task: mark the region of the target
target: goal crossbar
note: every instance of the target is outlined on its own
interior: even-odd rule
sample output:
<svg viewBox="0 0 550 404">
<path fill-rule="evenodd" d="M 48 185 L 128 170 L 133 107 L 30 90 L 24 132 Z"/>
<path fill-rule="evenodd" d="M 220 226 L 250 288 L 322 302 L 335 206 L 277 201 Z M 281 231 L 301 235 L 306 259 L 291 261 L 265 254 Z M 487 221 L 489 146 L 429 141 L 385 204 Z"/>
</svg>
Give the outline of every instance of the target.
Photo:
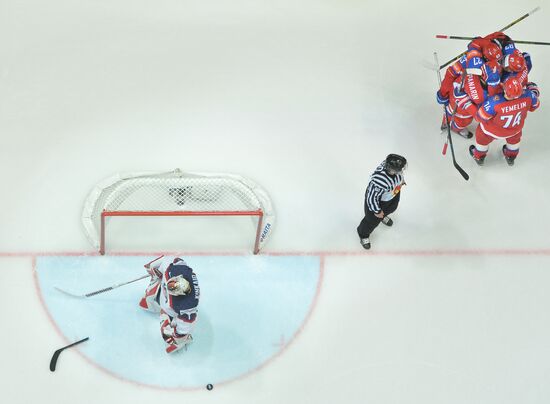
<svg viewBox="0 0 550 404">
<path fill-rule="evenodd" d="M 100 245 L 99 251 L 101 255 L 105 255 L 106 237 L 105 227 L 106 229 L 105 218 L 108 217 L 147 217 L 156 216 L 160 217 L 179 216 L 258 216 L 258 221 L 253 253 L 258 254 L 259 250 L 260 240 L 263 221 L 263 211 L 259 210 L 251 211 L 179 211 L 110 211 L 104 210 L 101 214 Z"/>
</svg>

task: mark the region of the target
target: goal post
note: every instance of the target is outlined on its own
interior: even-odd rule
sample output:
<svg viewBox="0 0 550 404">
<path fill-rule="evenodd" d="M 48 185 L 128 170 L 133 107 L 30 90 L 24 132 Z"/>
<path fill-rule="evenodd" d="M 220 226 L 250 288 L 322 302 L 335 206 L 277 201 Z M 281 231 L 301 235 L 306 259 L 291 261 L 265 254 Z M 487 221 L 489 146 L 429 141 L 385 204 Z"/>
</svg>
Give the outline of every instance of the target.
<svg viewBox="0 0 550 404">
<path fill-rule="evenodd" d="M 253 219 L 255 236 L 253 251 L 256 255 L 265 244 L 272 231 L 275 217 L 270 198 L 264 190 L 252 181 L 241 176 L 230 174 L 185 172 L 177 169 L 169 172 L 142 172 L 113 175 L 96 185 L 85 200 L 82 216 L 82 220 L 87 237 L 100 254 L 105 254 L 107 242 L 108 222 L 107 218 L 122 217 L 130 217 L 223 216 L 247 216 Z"/>
</svg>

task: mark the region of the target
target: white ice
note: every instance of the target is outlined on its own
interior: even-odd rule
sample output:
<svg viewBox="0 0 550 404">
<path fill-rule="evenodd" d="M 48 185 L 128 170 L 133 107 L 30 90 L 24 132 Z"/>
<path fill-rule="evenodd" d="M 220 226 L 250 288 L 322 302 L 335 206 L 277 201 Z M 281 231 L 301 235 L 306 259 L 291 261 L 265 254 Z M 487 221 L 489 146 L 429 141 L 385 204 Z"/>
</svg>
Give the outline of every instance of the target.
<svg viewBox="0 0 550 404">
<path fill-rule="evenodd" d="M 514 167 L 508 167 L 500 154 L 500 142 L 492 145 L 485 167 L 478 167 L 467 154 L 468 140 L 454 138 L 457 161 L 472 177 L 465 182 L 441 151 L 445 136 L 439 133 L 441 107 L 435 103 L 436 73 L 432 70 L 434 50 L 443 62 L 461 53 L 467 42 L 435 39 L 435 34 L 483 35 L 501 28 L 538 6 L 542 9 L 506 31 L 517 40 L 550 41 L 549 6 L 545 1 L 464 1 L 455 4 L 432 0 L 382 2 L 349 0 L 264 0 L 66 1 L 0 0 L 0 178 L 3 190 L 0 207 L 0 289 L 4 301 L 1 372 L 5 402 L 103 403 L 178 400 L 188 403 L 370 402 L 381 403 L 542 403 L 550 399 L 550 327 L 548 323 L 550 263 L 547 162 L 550 151 L 546 99 L 550 68 L 550 46 L 521 45 L 532 55 L 534 67 L 530 79 L 540 86 L 542 107 L 527 118 L 520 154 Z M 58 332 L 36 286 L 33 261 L 41 255 L 93 253 L 79 224 L 82 202 L 93 185 L 116 172 L 174 169 L 237 173 L 255 180 L 271 194 L 278 220 L 265 254 L 307 254 L 323 256 L 324 276 L 316 307 L 294 344 L 258 372 L 210 391 L 168 391 L 136 385 L 99 370 L 73 351 L 62 354 L 63 368 L 52 374 L 47 368 L 52 352 L 71 337 Z M 373 169 L 391 151 L 408 157 L 407 182 L 393 228 L 380 228 L 372 235 L 373 251 L 362 251 L 355 229 L 362 216 L 364 190 Z M 175 248 L 169 234 L 160 234 L 168 250 Z M 245 240 L 238 251 L 249 248 Z"/>
</svg>

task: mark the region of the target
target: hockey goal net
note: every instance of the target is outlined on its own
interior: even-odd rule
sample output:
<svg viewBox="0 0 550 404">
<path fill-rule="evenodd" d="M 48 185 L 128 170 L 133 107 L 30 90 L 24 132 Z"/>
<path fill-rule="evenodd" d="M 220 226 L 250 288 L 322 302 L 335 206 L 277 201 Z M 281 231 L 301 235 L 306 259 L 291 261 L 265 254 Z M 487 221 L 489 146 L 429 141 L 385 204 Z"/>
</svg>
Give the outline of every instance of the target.
<svg viewBox="0 0 550 404">
<path fill-rule="evenodd" d="M 93 189 L 85 201 L 82 218 L 86 234 L 92 244 L 103 255 L 106 249 L 107 229 L 107 218 L 126 216 L 139 217 L 168 216 L 250 216 L 255 224 L 254 254 L 258 253 L 265 243 L 273 228 L 274 214 L 268 194 L 255 183 L 238 175 L 183 172 L 177 169 L 170 172 L 163 172 L 118 174 L 104 180 Z"/>
</svg>

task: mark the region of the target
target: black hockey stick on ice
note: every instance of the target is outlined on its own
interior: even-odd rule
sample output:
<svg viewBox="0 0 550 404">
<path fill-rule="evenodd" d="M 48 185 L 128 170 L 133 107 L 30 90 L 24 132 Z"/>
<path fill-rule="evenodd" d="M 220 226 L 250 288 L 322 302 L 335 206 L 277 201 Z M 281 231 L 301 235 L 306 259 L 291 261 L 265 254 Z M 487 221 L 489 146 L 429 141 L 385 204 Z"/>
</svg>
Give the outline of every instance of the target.
<svg viewBox="0 0 550 404">
<path fill-rule="evenodd" d="M 449 116 L 445 104 L 443 107 L 447 125 L 447 141 L 449 145 L 451 152 L 454 167 L 456 168 L 465 180 L 469 180 L 469 176 L 458 164 L 456 160 L 454 149 L 452 141 L 451 132 L 450 128 L 457 110 L 458 106 L 458 102 L 457 102 L 452 113 L 450 117 Z M 437 74 L 440 87 L 441 87 L 441 76 L 440 71 L 441 70 L 437 69 Z M 438 61 L 437 52 L 434 52 L 434 58 L 436 67 L 438 65 Z M 466 75 L 464 70 L 462 77 L 461 88 L 463 87 Z M 443 154 L 445 154 L 446 150 L 446 143 L 443 150 Z"/>
<path fill-rule="evenodd" d="M 75 298 L 86 298 L 94 296 L 114 289 L 149 277 L 151 275 L 147 274 L 140 277 L 129 281 L 117 284 L 98 290 L 84 294 L 80 295 L 71 293 L 61 289 L 57 287 L 53 287 L 60 292 L 68 296 Z"/>
<path fill-rule="evenodd" d="M 440 39 L 444 39 L 465 40 L 472 40 L 476 38 L 472 37 L 457 36 L 447 35 L 436 35 L 436 38 Z M 550 42 L 533 41 L 529 41 L 515 40 L 514 38 L 513 42 L 517 44 L 521 44 L 542 45 L 550 45 Z"/>
<path fill-rule="evenodd" d="M 540 10 L 540 6 L 539 6 L 515 20 L 511 23 L 496 32 L 502 32 L 523 20 L 537 11 Z M 439 69 L 442 69 L 465 54 L 467 52 L 464 52 L 459 55 L 455 57 L 439 67 Z"/>
<path fill-rule="evenodd" d="M 86 341 L 90 338 L 88 337 L 85 338 L 77 341 L 73 343 L 59 349 L 55 351 L 51 359 L 50 364 L 50 371 L 54 372 L 56 368 L 56 366 L 59 356 L 63 350 L 69 348 Z"/>
</svg>

